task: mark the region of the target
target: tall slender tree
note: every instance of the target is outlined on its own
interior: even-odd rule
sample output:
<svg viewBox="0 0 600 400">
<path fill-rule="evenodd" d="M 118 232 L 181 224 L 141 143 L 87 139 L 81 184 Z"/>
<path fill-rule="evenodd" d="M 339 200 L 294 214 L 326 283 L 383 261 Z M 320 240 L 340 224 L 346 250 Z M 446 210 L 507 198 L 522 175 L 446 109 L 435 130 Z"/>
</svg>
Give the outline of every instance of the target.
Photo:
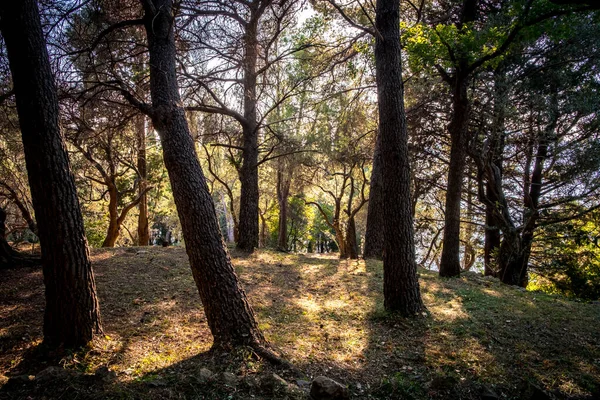
<svg viewBox="0 0 600 400">
<path fill-rule="evenodd" d="M 384 266 L 384 305 L 387 310 L 396 312 L 406 316 L 414 315 L 424 310 L 416 270 L 413 223 L 410 188 L 410 168 L 408 158 L 408 142 L 404 104 L 400 40 L 399 0 L 378 0 L 376 7 L 376 36 L 375 53 L 379 116 L 379 130 L 383 171 L 383 184 L 385 219 L 383 227 L 385 235 L 383 260 Z"/>
<path fill-rule="evenodd" d="M 35 0 L 24 0 L 16 2 L 3 2 L 0 6 L 0 29 L 6 45 L 13 82 L 32 198 L 38 225 L 38 234 L 41 246 L 46 299 L 44 319 L 44 342 L 51 346 L 79 346 L 88 343 L 101 329 L 99 308 L 82 218 L 73 177 L 70 171 L 69 160 L 59 128 L 58 98 L 41 25 L 38 7 Z"/>
</svg>

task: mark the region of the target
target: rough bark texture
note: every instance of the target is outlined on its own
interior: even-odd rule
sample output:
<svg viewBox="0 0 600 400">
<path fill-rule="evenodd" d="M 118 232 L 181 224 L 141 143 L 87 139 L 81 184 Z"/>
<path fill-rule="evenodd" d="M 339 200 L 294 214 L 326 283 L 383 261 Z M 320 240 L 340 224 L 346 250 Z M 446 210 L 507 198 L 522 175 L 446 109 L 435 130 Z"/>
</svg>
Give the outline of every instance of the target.
<svg viewBox="0 0 600 400">
<path fill-rule="evenodd" d="M 354 259 L 358 259 L 359 252 L 358 251 L 358 247 L 356 235 L 356 229 L 355 220 L 354 216 L 350 216 L 348 220 L 346 226 L 345 241 L 344 246 L 347 258 Z"/>
<path fill-rule="evenodd" d="M 16 2 L 3 2 L 0 8 L 0 27 L 7 49 L 12 76 L 26 160 L 28 175 L 41 246 L 46 299 L 43 330 L 45 343 L 51 346 L 79 346 L 88 343 L 96 332 L 101 332 L 99 308 L 79 204 L 66 150 L 59 130 L 58 115 L 58 100 L 40 21 L 36 0 L 23 0 Z"/>
<path fill-rule="evenodd" d="M 399 26 L 399 2 L 395 0 L 378 0 L 376 8 L 376 28 L 378 32 L 375 49 L 377 87 L 378 91 L 379 123 L 383 169 L 384 210 L 385 214 L 384 229 L 385 238 L 383 263 L 384 267 L 384 305 L 386 310 L 396 312 L 406 316 L 415 315 L 424 309 L 420 293 L 419 283 L 416 272 L 410 190 L 410 171 L 408 157 L 408 141 L 404 105 Z"/>
<path fill-rule="evenodd" d="M 380 136 L 378 133 L 373 159 L 373 167 L 371 176 L 368 209 L 363 257 L 381 259 L 383 256 L 384 241 L 383 226 L 385 218 L 384 214 L 383 205 L 382 167 L 380 143 Z"/>
<path fill-rule="evenodd" d="M 459 276 L 461 268 L 460 263 L 460 230 L 461 200 L 464 172 L 466 161 L 467 132 L 469 116 L 469 103 L 467 95 L 468 80 L 457 72 L 456 82 L 453 93 L 452 112 L 452 118 L 448 127 L 451 138 L 451 147 L 445 210 L 445 225 L 443 237 L 443 246 L 439 274 L 444 277 Z"/>
<path fill-rule="evenodd" d="M 194 277 L 214 340 L 214 347 L 246 344 L 255 345 L 264 343 L 264 339 L 258 327 L 251 307 L 233 269 L 228 252 L 221 236 L 213 202 L 196 154 L 194 143 L 188 127 L 178 90 L 175 63 L 176 52 L 174 39 L 172 0 L 142 0 L 146 14 L 144 18 L 150 58 L 150 80 L 152 105 L 148 112 L 161 139 L 165 165 L 167 169 L 186 244 L 186 249 Z"/>
<path fill-rule="evenodd" d="M 258 52 L 257 28 L 258 24 L 258 18 L 253 18 L 246 26 L 244 41 L 245 53 L 243 61 L 244 79 L 244 123 L 242 128 L 243 136 L 243 162 L 240 172 L 241 189 L 240 198 L 239 233 L 237 249 L 247 252 L 251 252 L 258 246 L 259 234 L 259 218 L 258 214 L 259 202 L 258 167 L 258 136 L 256 87 L 257 81 L 256 71 Z M 254 7 L 258 7 L 259 2 L 254 2 Z"/>
<path fill-rule="evenodd" d="M 463 178 L 466 162 L 468 139 L 468 130 L 470 107 L 470 102 L 468 96 L 468 87 L 471 75 L 470 56 L 465 50 L 459 49 L 454 54 L 455 71 L 451 76 L 445 73 L 444 78 L 452 89 L 452 114 L 448 129 L 451 139 L 451 146 L 445 209 L 445 222 L 442 253 L 439 272 L 440 276 L 449 277 L 460 275 L 460 212 Z M 478 0 L 464 0 L 461 12 L 460 21 L 457 25 L 459 30 L 470 29 L 468 24 L 476 20 L 478 8 Z"/>
<path fill-rule="evenodd" d="M 148 206 L 146 190 L 148 186 L 147 177 L 146 144 L 146 129 L 145 116 L 139 115 L 136 122 L 137 138 L 137 168 L 139 175 L 138 195 L 141 197 L 138 206 L 138 217 L 137 240 L 139 246 L 146 246 L 150 244 L 150 237 L 148 217 Z"/>
</svg>

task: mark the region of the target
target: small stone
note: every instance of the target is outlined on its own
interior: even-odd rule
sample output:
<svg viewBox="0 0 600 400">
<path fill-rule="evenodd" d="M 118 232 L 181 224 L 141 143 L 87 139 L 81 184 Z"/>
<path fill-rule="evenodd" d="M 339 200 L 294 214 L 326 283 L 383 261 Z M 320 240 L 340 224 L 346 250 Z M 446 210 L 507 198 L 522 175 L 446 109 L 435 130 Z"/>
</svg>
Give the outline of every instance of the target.
<svg viewBox="0 0 600 400">
<path fill-rule="evenodd" d="M 198 375 L 201 380 L 206 381 L 210 380 L 212 379 L 214 375 L 213 372 L 206 368 L 202 368 L 198 371 Z"/>
<path fill-rule="evenodd" d="M 316 400 L 344 400 L 349 399 L 349 392 L 347 388 L 343 385 L 331 379 L 324 376 L 317 376 L 312 382 L 310 392 L 311 397 Z"/>
<path fill-rule="evenodd" d="M 45 382 L 50 380 L 63 379 L 69 376 L 71 372 L 61 367 L 55 366 L 51 366 L 41 371 L 35 376 L 35 380 L 39 382 Z"/>
<path fill-rule="evenodd" d="M 152 380 L 146 382 L 146 385 L 152 387 L 165 387 L 167 386 L 167 382 L 165 380 L 158 378 L 160 379 L 156 379 Z"/>
<path fill-rule="evenodd" d="M 96 370 L 95 374 L 94 374 L 96 378 L 106 383 L 108 383 L 113 381 L 117 378 L 116 372 L 109 370 L 109 368 L 105 366 L 102 366 Z"/>
<path fill-rule="evenodd" d="M 237 386 L 239 380 L 237 376 L 234 374 L 230 372 L 223 372 L 221 375 L 221 379 L 223 383 L 229 386 L 233 387 Z"/>
<path fill-rule="evenodd" d="M 311 384 L 309 383 L 311 382 L 304 380 L 300 380 L 300 379 L 296 381 L 297 386 L 303 389 L 309 389 Z"/>
</svg>

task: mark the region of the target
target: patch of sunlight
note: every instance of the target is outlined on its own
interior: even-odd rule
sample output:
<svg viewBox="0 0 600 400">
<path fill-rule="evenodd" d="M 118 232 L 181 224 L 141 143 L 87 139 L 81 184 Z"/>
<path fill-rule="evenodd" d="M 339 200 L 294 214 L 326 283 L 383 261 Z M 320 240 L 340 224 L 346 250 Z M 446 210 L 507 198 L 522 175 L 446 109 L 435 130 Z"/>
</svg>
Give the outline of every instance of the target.
<svg viewBox="0 0 600 400">
<path fill-rule="evenodd" d="M 348 303 L 344 300 L 340 299 L 337 299 L 333 300 L 326 300 L 323 306 L 323 308 L 330 310 L 336 310 L 348 306 Z"/>
<path fill-rule="evenodd" d="M 487 288 L 484 288 L 480 291 L 490 296 L 496 297 L 498 298 L 503 297 L 503 294 L 495 290 Z"/>
<path fill-rule="evenodd" d="M 92 262 L 95 262 L 107 260 L 114 257 L 115 256 L 115 252 L 111 251 L 93 251 L 95 252 L 92 252 L 90 259 L 91 257 Z"/>
<path fill-rule="evenodd" d="M 314 315 L 318 314 L 321 310 L 322 308 L 314 299 L 310 298 L 302 297 L 304 298 L 296 299 L 295 302 L 296 304 L 303 309 L 303 314 L 308 315 Z"/>
<path fill-rule="evenodd" d="M 464 319 L 468 318 L 468 314 L 464 310 L 462 305 L 459 301 L 452 300 L 452 301 L 439 305 L 435 305 L 429 306 L 429 309 L 436 319 L 441 319 L 445 321 L 453 321 L 459 319 Z"/>
</svg>

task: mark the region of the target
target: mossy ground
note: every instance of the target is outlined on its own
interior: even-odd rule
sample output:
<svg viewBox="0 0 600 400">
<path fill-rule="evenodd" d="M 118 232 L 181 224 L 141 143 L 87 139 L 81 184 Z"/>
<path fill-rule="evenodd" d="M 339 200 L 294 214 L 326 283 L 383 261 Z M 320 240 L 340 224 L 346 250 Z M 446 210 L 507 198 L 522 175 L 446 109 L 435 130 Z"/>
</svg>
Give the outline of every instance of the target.
<svg viewBox="0 0 600 400">
<path fill-rule="evenodd" d="M 385 313 L 382 306 L 382 264 L 376 261 L 339 261 L 335 255 L 293 255 L 261 250 L 249 256 L 233 253 L 233 261 L 264 333 L 275 349 L 305 374 L 305 380 L 322 374 L 347 384 L 354 398 L 453 398 L 478 399 L 484 387 L 503 398 L 521 398 L 530 387 L 537 387 L 557 398 L 595 398 L 600 391 L 600 305 L 577 302 L 540 293 L 526 292 L 469 273 L 459 279 L 441 279 L 433 272 L 420 270 L 421 292 L 428 311 L 418 319 L 404 319 Z M 123 248 L 92 251 L 105 333 L 88 348 L 75 353 L 57 353 L 54 359 L 38 358 L 44 301 L 41 271 L 36 269 L 0 271 L 0 374 L 4 376 L 33 375 L 55 363 L 77 374 L 77 378 L 41 383 L 10 384 L 0 388 L 0 398 L 88 398 L 219 399 L 282 398 L 252 382 L 276 369 L 244 350 L 217 354 L 210 352 L 211 338 L 183 248 Z M 240 384 L 230 386 L 217 379 L 203 380 L 198 378 L 201 367 L 217 373 L 228 370 L 240 378 Z M 94 373 L 105 366 L 117 375 L 112 379 L 96 379 Z M 284 371 L 276 371 L 292 383 L 296 380 Z"/>
</svg>

